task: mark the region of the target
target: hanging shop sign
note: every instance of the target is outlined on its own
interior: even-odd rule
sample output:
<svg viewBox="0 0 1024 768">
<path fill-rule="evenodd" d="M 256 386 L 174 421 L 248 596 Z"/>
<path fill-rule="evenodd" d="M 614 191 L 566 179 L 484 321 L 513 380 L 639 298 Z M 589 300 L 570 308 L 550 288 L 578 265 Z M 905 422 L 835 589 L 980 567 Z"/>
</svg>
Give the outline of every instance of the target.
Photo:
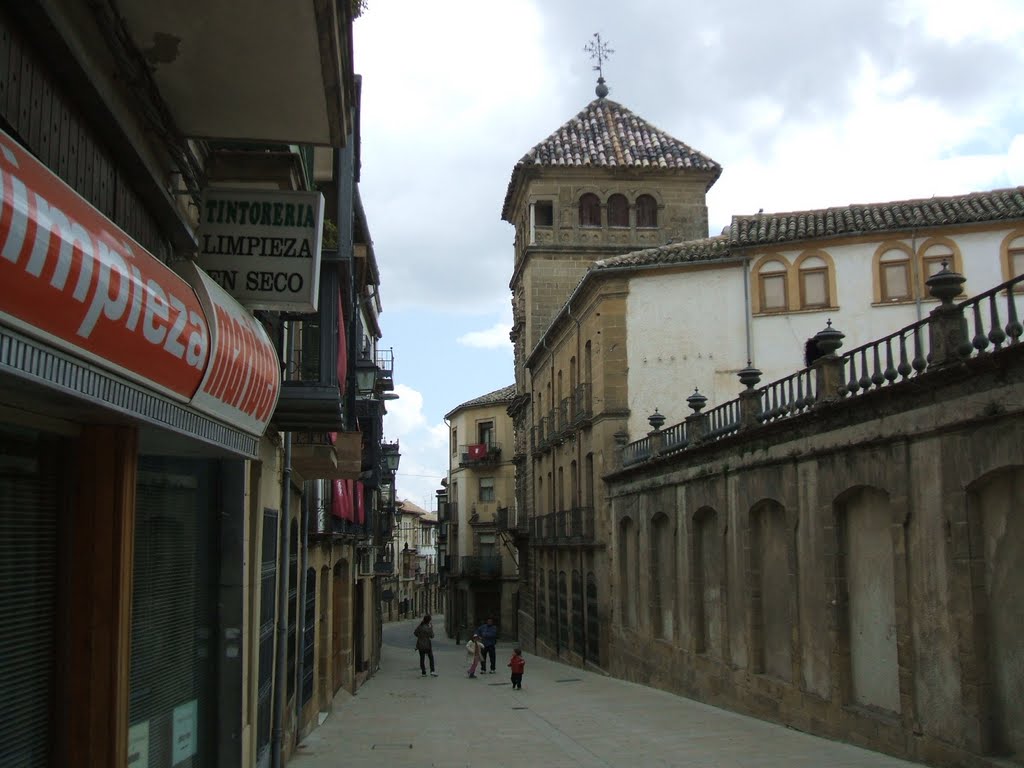
<svg viewBox="0 0 1024 768">
<path fill-rule="evenodd" d="M 113 373 L 251 435 L 263 435 L 274 409 L 281 384 L 276 349 L 254 317 L 188 261 L 177 274 L 116 226 L 6 134 L 0 130 L 0 323 L 62 352 Z"/>
<path fill-rule="evenodd" d="M 317 311 L 324 211 L 324 197 L 318 192 L 209 188 L 203 195 L 199 234 L 199 264 L 229 294 L 247 308 L 308 313 Z"/>
<path fill-rule="evenodd" d="M 211 278 L 191 262 L 182 262 L 175 267 L 196 293 L 211 327 L 210 363 L 207 367 L 203 379 L 191 401 L 193 406 L 251 433 L 262 434 L 275 409 L 280 390 L 280 366 L 275 348 L 261 325 Z"/>
</svg>

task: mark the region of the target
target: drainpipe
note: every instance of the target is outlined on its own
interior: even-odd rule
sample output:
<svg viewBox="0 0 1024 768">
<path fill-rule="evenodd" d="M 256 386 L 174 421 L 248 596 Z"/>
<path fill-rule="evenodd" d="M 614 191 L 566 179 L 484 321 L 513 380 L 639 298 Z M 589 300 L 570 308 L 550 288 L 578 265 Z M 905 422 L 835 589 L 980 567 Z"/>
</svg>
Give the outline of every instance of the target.
<svg viewBox="0 0 1024 768">
<path fill-rule="evenodd" d="M 916 241 L 917 226 L 912 229 L 911 242 L 912 253 L 911 262 L 913 289 L 915 298 L 916 320 L 919 321 L 923 318 L 923 313 L 922 298 L 920 288 L 921 284 Z"/>
<path fill-rule="evenodd" d="M 309 497 L 304 484 L 302 496 L 302 504 L 300 515 L 301 543 L 301 561 L 298 584 L 297 625 L 296 650 L 297 656 L 295 688 L 296 692 L 295 710 L 296 724 L 295 742 L 297 746 L 300 741 L 302 703 L 302 686 L 304 675 L 304 644 L 305 622 L 305 605 L 308 598 L 306 594 L 308 558 Z"/>
<path fill-rule="evenodd" d="M 272 718 L 272 768 L 282 768 L 283 724 L 286 701 L 287 603 L 289 587 L 289 575 L 288 558 L 290 547 L 291 433 L 286 431 L 283 435 L 283 463 L 281 493 L 281 526 L 279 556 L 278 593 L 277 649 L 275 663 L 275 679 Z M 288 362 L 292 359 L 294 341 L 291 327 L 287 321 L 282 321 L 279 337 L 282 349 L 282 378 L 286 378 Z"/>
<path fill-rule="evenodd" d="M 748 364 L 752 364 L 754 360 L 752 349 L 752 319 L 751 302 L 750 279 L 750 259 L 748 257 L 743 259 L 743 276 L 745 327 L 746 353 Z"/>
</svg>

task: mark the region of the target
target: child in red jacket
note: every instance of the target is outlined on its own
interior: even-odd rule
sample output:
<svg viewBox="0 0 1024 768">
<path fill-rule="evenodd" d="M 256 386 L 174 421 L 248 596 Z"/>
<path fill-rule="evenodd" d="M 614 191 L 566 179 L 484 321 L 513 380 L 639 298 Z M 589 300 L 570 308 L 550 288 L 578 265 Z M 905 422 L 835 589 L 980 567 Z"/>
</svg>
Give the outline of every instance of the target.
<svg viewBox="0 0 1024 768">
<path fill-rule="evenodd" d="M 522 680 L 525 664 L 525 659 L 523 658 L 521 649 L 516 647 L 510 660 L 507 666 L 511 667 L 511 681 L 513 689 L 522 689 Z"/>
</svg>

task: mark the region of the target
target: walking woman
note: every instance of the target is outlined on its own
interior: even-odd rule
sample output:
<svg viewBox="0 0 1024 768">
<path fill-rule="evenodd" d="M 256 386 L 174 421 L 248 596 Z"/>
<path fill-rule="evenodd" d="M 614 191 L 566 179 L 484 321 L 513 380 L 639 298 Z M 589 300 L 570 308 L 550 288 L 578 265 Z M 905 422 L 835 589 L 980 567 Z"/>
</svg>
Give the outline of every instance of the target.
<svg viewBox="0 0 1024 768">
<path fill-rule="evenodd" d="M 425 660 L 429 659 L 430 672 L 431 676 L 437 676 L 435 669 L 435 663 L 432 648 L 432 639 L 434 635 L 430 614 L 426 614 L 421 622 L 416 628 L 413 633 L 416 638 L 416 648 L 419 652 L 420 660 L 421 675 L 425 677 L 427 673 L 426 669 Z"/>
</svg>

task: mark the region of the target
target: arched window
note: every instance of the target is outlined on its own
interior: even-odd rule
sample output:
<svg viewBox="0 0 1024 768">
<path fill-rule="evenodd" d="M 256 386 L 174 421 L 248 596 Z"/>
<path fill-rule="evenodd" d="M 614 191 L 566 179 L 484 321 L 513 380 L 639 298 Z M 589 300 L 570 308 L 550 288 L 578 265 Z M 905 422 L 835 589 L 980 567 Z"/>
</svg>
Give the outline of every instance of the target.
<svg viewBox="0 0 1024 768">
<path fill-rule="evenodd" d="M 806 309 L 831 306 L 830 298 L 828 264 L 821 256 L 808 256 L 799 262 L 799 275 L 800 307 Z"/>
<path fill-rule="evenodd" d="M 772 312 L 785 311 L 789 308 L 787 284 L 787 265 L 781 261 L 770 260 L 763 263 L 758 272 L 758 282 L 761 312 Z"/>
<path fill-rule="evenodd" d="M 956 264 L 954 252 L 950 246 L 944 243 L 936 243 L 926 248 L 922 254 L 922 279 L 926 280 L 943 269 L 943 265 L 946 265 L 951 271 L 956 269 Z"/>
<path fill-rule="evenodd" d="M 1003 256 L 1004 280 L 1009 280 L 1024 274 L 1024 233 L 1012 233 L 1003 240 Z M 1013 287 L 1015 292 L 1024 291 L 1024 280 Z"/>
<path fill-rule="evenodd" d="M 585 193 L 580 197 L 579 206 L 579 220 L 580 226 L 587 227 L 601 227 L 601 222 L 600 201 L 596 194 L 590 193 Z"/>
<path fill-rule="evenodd" d="M 905 250 L 893 248 L 882 253 L 879 257 L 880 300 L 884 302 L 892 302 L 908 300 L 912 298 L 911 291 L 911 279 L 910 256 Z"/>
<path fill-rule="evenodd" d="M 658 226 L 657 202 L 652 196 L 644 194 L 638 197 L 636 203 L 636 207 L 637 227 L 653 228 Z"/>
<path fill-rule="evenodd" d="M 608 223 L 610 227 L 629 227 L 629 213 L 628 202 L 625 196 L 621 194 L 612 194 L 608 200 L 607 207 Z"/>
</svg>

